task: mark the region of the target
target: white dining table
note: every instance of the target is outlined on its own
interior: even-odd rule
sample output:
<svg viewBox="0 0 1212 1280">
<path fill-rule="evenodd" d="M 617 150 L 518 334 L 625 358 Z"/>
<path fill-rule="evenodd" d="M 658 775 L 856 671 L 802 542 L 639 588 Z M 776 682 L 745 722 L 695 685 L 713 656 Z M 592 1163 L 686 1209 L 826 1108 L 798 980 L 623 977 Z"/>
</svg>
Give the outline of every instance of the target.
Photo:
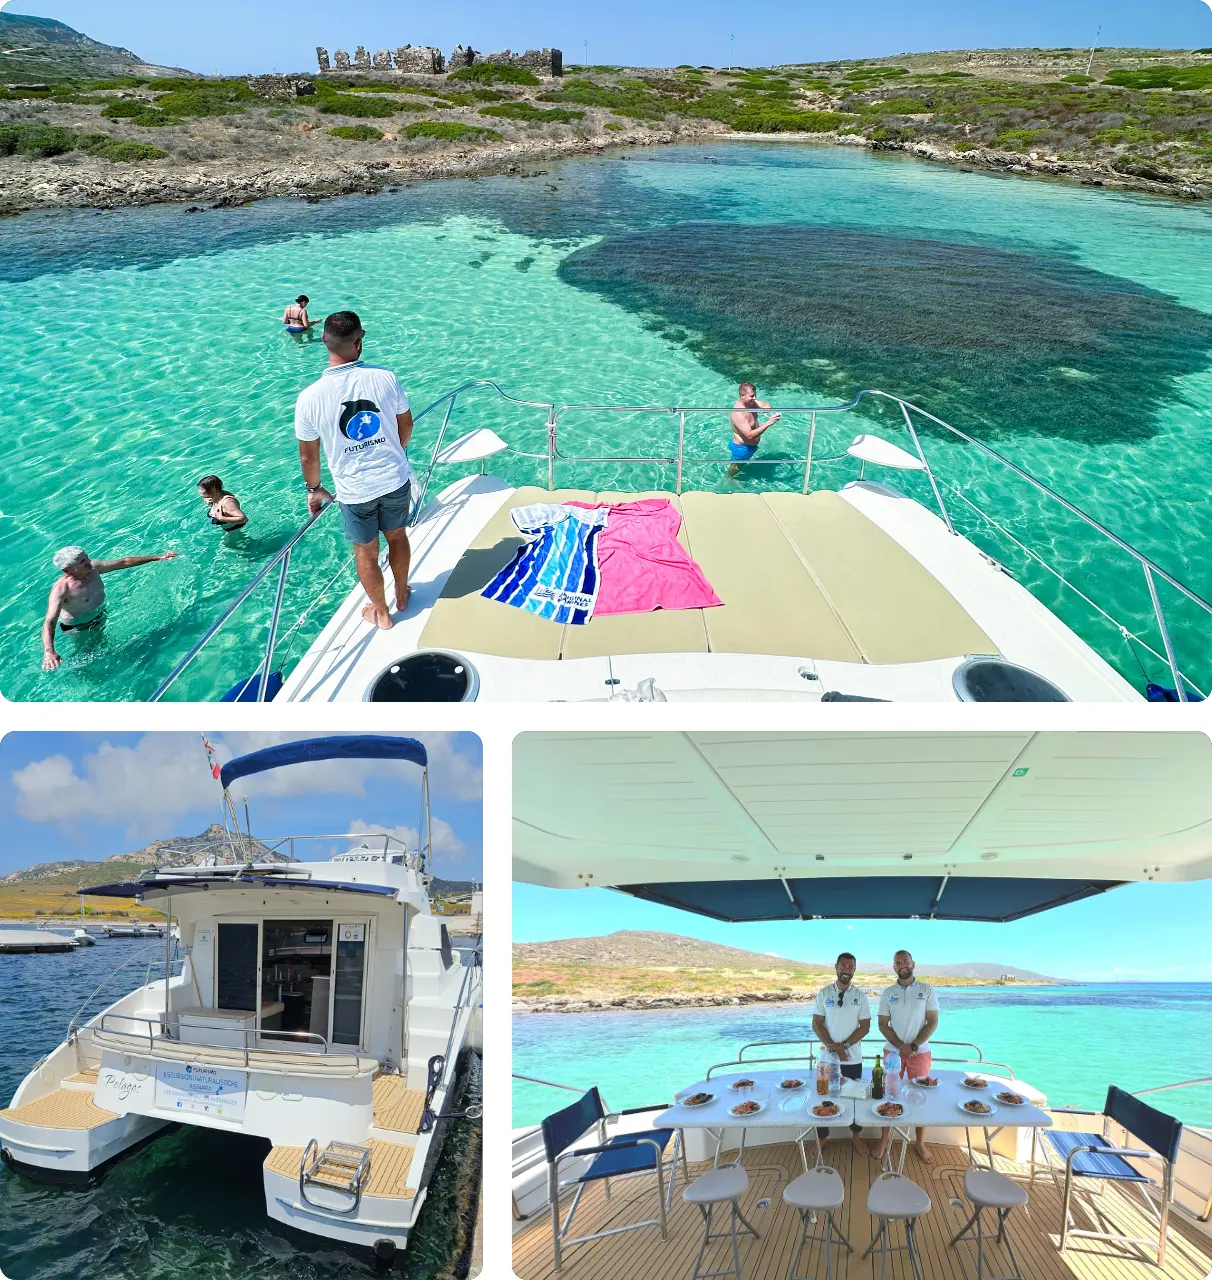
<svg viewBox="0 0 1212 1280">
<path fill-rule="evenodd" d="M 1053 1118 L 1033 1103 L 1017 1082 L 991 1073 L 945 1069 L 934 1070 L 930 1076 L 939 1083 L 933 1088 L 916 1085 L 907 1078 L 900 1080 L 896 1099 L 885 1092 L 884 1100 L 852 1099 L 834 1094 L 826 1099 L 816 1093 L 815 1068 L 801 1070 L 733 1072 L 696 1083 L 678 1091 L 673 1105 L 655 1118 L 654 1127 L 680 1130 L 703 1129 L 715 1140 L 717 1165 L 727 1129 L 740 1129 L 740 1158 L 744 1153 L 746 1134 L 778 1128 L 793 1127 L 806 1169 L 808 1164 L 803 1144 L 805 1137 L 816 1139 L 820 1153 L 818 1129 L 852 1124 L 893 1130 L 886 1167 L 902 1173 L 914 1128 L 959 1128 L 983 1131 L 989 1167 L 993 1168 L 992 1138 L 1003 1129 L 1051 1127 Z M 898 1101 L 905 1109 L 895 1120 L 879 1115 L 875 1109 L 887 1101 Z M 812 1115 L 812 1108 L 825 1100 L 838 1106 L 838 1114 L 823 1118 Z M 761 1110 L 737 1117 L 731 1109 L 747 1099 L 761 1103 Z M 697 1092 L 713 1094 L 710 1103 L 688 1107 L 683 1100 Z M 1019 1106 L 1000 1101 L 996 1095 L 1002 1091 L 1016 1092 L 1025 1099 Z M 964 1102 L 981 1101 L 991 1110 L 983 1115 L 964 1111 Z M 786 1079 L 802 1079 L 802 1089 L 785 1090 L 780 1085 Z M 964 1079 L 984 1079 L 985 1089 L 965 1088 Z M 753 1081 L 753 1088 L 734 1088 L 741 1079 Z M 899 1160 L 892 1160 L 894 1143 L 900 1142 Z M 870 1083 L 870 1066 L 864 1065 L 864 1081 Z"/>
<path fill-rule="evenodd" d="M 804 1137 L 811 1136 L 819 1142 L 817 1129 L 838 1125 L 849 1126 L 855 1119 L 853 1101 L 836 1095 L 825 1097 L 816 1092 L 815 1070 L 800 1070 L 735 1072 L 701 1081 L 678 1091 L 674 1105 L 653 1119 L 654 1128 L 704 1129 L 715 1141 L 716 1149 L 713 1163 L 717 1165 L 727 1129 L 740 1129 L 740 1156 L 744 1154 L 746 1135 L 758 1131 L 791 1127 L 795 1130 L 805 1168 L 809 1166 L 803 1145 Z M 711 1102 L 696 1106 L 687 1106 L 683 1100 L 699 1092 L 713 1094 Z M 759 1102 L 759 1112 L 737 1116 L 732 1108 L 749 1101 Z M 837 1113 L 828 1117 L 816 1117 L 811 1108 L 827 1102 L 837 1107 Z M 781 1082 L 794 1079 L 802 1081 L 801 1088 L 784 1089 Z M 736 1088 L 737 1081 L 754 1081 L 751 1088 Z"/>
<path fill-rule="evenodd" d="M 863 1126 L 889 1128 L 902 1144 L 895 1171 L 902 1172 L 909 1142 L 914 1128 L 948 1127 L 983 1130 L 990 1169 L 994 1165 L 991 1141 L 1002 1129 L 1050 1127 L 1053 1123 L 1051 1116 L 1032 1102 L 1022 1085 L 1001 1075 L 976 1071 L 937 1069 L 929 1076 L 939 1082 L 936 1087 L 924 1087 L 907 1078 L 901 1080 L 896 1101 L 904 1106 L 904 1114 L 895 1120 L 879 1116 L 874 1109 L 882 1103 L 871 1100 L 858 1101 L 855 1105 L 855 1121 Z M 988 1114 L 974 1114 L 965 1110 L 963 1104 L 978 1101 L 991 1108 Z M 1015 1093 L 1025 1100 L 1017 1105 L 998 1100 L 997 1095 L 1003 1092 Z M 985 1081 L 985 1088 L 967 1088 L 963 1082 L 968 1079 Z M 884 1102 L 890 1100 L 886 1089 Z"/>
</svg>

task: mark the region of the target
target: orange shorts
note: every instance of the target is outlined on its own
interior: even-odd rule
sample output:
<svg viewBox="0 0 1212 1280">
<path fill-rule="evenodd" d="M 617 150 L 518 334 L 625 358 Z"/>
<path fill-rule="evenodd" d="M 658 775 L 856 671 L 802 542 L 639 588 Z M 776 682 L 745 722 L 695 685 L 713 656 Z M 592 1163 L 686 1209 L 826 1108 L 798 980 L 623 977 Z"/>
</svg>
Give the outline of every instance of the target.
<svg viewBox="0 0 1212 1280">
<path fill-rule="evenodd" d="M 902 1074 L 909 1079 L 918 1079 L 929 1075 L 932 1063 L 932 1055 L 930 1050 L 926 1049 L 902 1061 Z"/>
</svg>

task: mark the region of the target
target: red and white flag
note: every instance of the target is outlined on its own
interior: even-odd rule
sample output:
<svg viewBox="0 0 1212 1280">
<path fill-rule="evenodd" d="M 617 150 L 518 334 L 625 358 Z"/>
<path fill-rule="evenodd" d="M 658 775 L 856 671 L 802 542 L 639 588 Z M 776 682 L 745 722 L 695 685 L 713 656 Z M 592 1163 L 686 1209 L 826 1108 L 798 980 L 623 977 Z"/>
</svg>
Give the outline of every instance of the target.
<svg viewBox="0 0 1212 1280">
<path fill-rule="evenodd" d="M 216 758 L 214 748 L 205 735 L 202 735 L 202 739 L 209 763 L 212 776 L 215 780 L 219 780 L 221 773 L 221 766 Z"/>
</svg>

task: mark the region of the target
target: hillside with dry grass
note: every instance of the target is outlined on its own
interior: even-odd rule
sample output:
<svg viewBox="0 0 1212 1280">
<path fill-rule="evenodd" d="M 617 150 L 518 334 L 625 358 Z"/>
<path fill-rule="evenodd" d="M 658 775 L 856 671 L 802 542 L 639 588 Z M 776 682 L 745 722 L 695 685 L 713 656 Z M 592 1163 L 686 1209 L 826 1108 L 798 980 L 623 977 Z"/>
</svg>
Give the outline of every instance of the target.
<svg viewBox="0 0 1212 1280">
<path fill-rule="evenodd" d="M 59 204 L 110 205 L 172 200 L 242 203 L 268 195 L 318 196 L 379 189 L 421 177 L 490 172 L 536 177 L 535 161 L 612 147 L 723 136 L 793 137 L 915 154 L 947 163 L 1197 198 L 1212 197 L 1212 51 L 1113 50 L 1031 49 L 906 54 L 893 58 L 744 69 L 569 67 L 562 78 L 542 79 L 527 70 L 482 62 L 447 75 L 358 72 L 295 77 L 285 99 L 266 99 L 248 78 L 56 76 L 0 89 L 0 211 Z"/>
</svg>

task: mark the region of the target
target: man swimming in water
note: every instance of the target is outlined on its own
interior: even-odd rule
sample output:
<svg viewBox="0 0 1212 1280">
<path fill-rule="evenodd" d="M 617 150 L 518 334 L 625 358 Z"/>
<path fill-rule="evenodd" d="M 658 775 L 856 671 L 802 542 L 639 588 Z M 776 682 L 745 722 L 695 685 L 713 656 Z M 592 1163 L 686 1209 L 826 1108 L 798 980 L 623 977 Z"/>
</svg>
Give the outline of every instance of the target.
<svg viewBox="0 0 1212 1280">
<path fill-rule="evenodd" d="M 198 483 L 199 493 L 207 505 L 210 522 L 226 531 L 242 528 L 248 523 L 248 516 L 243 511 L 238 499 L 232 494 L 224 489 L 221 479 L 215 475 L 206 475 Z"/>
<path fill-rule="evenodd" d="M 105 591 L 100 575 L 153 562 L 176 558 L 177 553 L 172 551 L 151 556 L 130 556 L 108 561 L 91 561 L 84 548 L 69 545 L 54 554 L 53 563 L 62 574 L 51 588 L 46 616 L 42 628 L 43 670 L 56 670 L 62 663 L 54 645 L 56 623 L 64 632 L 88 629 L 99 626 L 104 619 Z"/>
<path fill-rule="evenodd" d="M 310 320 L 307 311 L 309 300 L 308 296 L 300 294 L 293 303 L 285 308 L 282 318 L 282 322 L 287 333 L 297 336 L 310 333 L 311 328 L 318 322 Z"/>
<path fill-rule="evenodd" d="M 750 382 L 743 382 L 738 389 L 739 395 L 730 418 L 732 429 L 732 439 L 729 446 L 732 461 L 727 469 L 728 476 L 735 477 L 739 472 L 741 463 L 749 461 L 756 453 L 760 439 L 765 431 L 779 421 L 781 414 L 773 413 L 764 424 L 759 425 L 756 409 L 770 409 L 769 403 L 757 399 L 755 385 Z"/>
</svg>

